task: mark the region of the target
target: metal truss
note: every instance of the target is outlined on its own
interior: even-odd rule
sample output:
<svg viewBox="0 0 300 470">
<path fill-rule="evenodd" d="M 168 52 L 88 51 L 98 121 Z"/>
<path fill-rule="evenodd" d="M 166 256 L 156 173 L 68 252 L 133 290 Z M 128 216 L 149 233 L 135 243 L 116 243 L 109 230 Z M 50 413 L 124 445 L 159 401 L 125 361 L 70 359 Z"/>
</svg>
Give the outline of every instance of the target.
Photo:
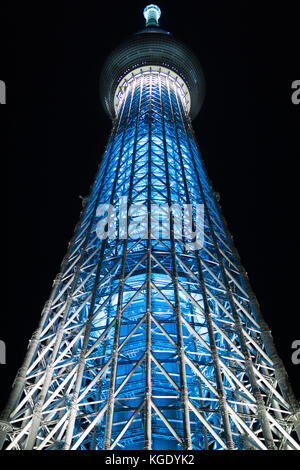
<svg viewBox="0 0 300 470">
<path fill-rule="evenodd" d="M 169 74 L 150 70 L 132 75 L 119 97 L 119 107 L 110 138 L 89 196 L 86 200 L 81 216 L 37 328 L 30 341 L 24 362 L 18 373 L 1 422 L 2 437 L 7 433 L 6 449 L 68 449 L 72 450 L 131 449 L 237 449 L 300 449 L 295 430 L 299 432 L 299 409 L 282 364 L 276 352 L 269 329 L 262 318 L 219 208 L 216 196 L 207 177 L 193 133 L 181 87 Z M 204 243 L 199 249 L 191 249 L 186 239 L 178 237 L 176 215 L 171 211 L 160 231 L 154 230 L 160 219 L 157 207 L 169 207 L 173 204 L 202 204 L 204 208 Z M 126 197 L 128 206 L 142 204 L 148 208 L 143 222 L 117 205 Z M 99 223 L 104 220 L 97 210 L 102 203 L 118 209 L 105 220 L 106 237 L 99 238 Z M 108 222 L 117 215 L 119 236 L 115 236 L 115 226 Z"/>
</svg>

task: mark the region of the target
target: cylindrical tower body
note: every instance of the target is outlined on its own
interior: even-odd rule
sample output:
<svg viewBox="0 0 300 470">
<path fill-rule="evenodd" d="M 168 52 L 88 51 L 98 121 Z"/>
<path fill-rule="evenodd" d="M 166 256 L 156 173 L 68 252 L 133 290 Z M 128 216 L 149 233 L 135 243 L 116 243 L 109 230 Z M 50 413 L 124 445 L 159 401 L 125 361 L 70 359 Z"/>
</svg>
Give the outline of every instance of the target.
<svg viewBox="0 0 300 470">
<path fill-rule="evenodd" d="M 79 450 L 182 449 L 300 449 L 292 431 L 297 419 L 298 406 L 276 352 L 268 329 L 263 321 L 223 219 L 213 190 L 208 179 L 193 135 L 191 120 L 200 109 L 204 94 L 204 80 L 198 61 L 186 47 L 158 27 L 159 12 L 152 7 L 144 13 L 149 26 L 122 45 L 107 59 L 101 79 L 101 92 L 104 105 L 113 120 L 113 128 L 93 186 L 87 199 L 74 235 L 22 367 L 16 379 L 10 400 L 2 418 L 2 431 L 8 431 L 7 449 L 75 449 Z"/>
</svg>

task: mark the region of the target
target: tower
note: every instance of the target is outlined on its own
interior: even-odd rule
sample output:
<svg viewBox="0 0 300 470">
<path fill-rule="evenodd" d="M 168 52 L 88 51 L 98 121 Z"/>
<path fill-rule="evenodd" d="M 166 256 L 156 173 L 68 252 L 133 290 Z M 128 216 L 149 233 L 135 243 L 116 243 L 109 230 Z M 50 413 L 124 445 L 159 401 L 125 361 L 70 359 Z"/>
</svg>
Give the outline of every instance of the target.
<svg viewBox="0 0 300 470">
<path fill-rule="evenodd" d="M 188 48 L 159 26 L 160 9 L 151 4 L 145 10 L 146 27 L 117 48 L 105 62 L 101 79 L 101 95 L 104 107 L 113 120 L 112 131 L 95 180 L 66 254 L 15 382 L 1 421 L 2 441 L 7 433 L 6 449 L 115 449 L 300 449 L 292 430 L 299 432 L 299 409 L 286 375 L 236 252 L 205 170 L 193 133 L 191 121 L 200 110 L 204 95 L 204 80 L 200 65 Z"/>
</svg>

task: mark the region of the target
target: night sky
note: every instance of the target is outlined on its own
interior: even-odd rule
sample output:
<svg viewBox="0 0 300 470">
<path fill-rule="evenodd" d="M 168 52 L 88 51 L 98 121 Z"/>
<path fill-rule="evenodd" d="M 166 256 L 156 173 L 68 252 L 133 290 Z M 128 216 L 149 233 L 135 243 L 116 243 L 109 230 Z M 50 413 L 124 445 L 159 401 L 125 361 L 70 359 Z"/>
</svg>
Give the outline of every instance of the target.
<svg viewBox="0 0 300 470">
<path fill-rule="evenodd" d="M 2 232 L 5 236 L 1 246 L 2 280 L 0 339 L 6 342 L 7 365 L 0 365 L 1 394 L 0 409 L 4 405 L 17 369 L 21 364 L 29 339 L 36 326 L 81 211 L 81 196 L 87 196 L 108 138 L 111 122 L 100 105 L 98 80 L 102 65 L 110 51 L 132 33 L 144 27 L 143 9 L 149 2 L 137 1 L 62 1 L 1 2 L 1 52 L 0 79 L 7 83 L 7 104 L 1 107 L 1 140 Z M 291 83 L 300 78 L 299 55 L 299 12 L 295 10 L 297 2 L 287 1 L 278 3 L 257 1 L 196 1 L 179 1 L 157 1 L 162 13 L 160 25 L 190 46 L 202 64 L 206 79 L 207 91 L 203 108 L 193 124 L 205 164 L 215 190 L 219 192 L 222 209 L 263 314 L 272 331 L 275 343 L 289 374 L 296 396 L 300 399 L 299 366 L 291 364 L 292 342 L 300 338 L 299 325 L 299 233 L 298 223 L 299 174 L 297 166 L 300 155 L 300 107 L 291 102 Z"/>
</svg>

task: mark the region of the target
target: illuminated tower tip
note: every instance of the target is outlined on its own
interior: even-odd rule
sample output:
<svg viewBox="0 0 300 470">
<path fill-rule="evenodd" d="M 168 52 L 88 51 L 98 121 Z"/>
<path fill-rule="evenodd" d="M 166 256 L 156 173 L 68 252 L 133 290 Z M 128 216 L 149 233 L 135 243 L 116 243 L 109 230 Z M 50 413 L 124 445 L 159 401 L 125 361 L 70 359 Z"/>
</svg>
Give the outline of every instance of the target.
<svg viewBox="0 0 300 470">
<path fill-rule="evenodd" d="M 161 15 L 161 11 L 159 7 L 157 5 L 151 4 L 144 9 L 143 14 L 146 20 L 146 27 L 159 26 L 159 25 L 158 21 Z"/>
</svg>

